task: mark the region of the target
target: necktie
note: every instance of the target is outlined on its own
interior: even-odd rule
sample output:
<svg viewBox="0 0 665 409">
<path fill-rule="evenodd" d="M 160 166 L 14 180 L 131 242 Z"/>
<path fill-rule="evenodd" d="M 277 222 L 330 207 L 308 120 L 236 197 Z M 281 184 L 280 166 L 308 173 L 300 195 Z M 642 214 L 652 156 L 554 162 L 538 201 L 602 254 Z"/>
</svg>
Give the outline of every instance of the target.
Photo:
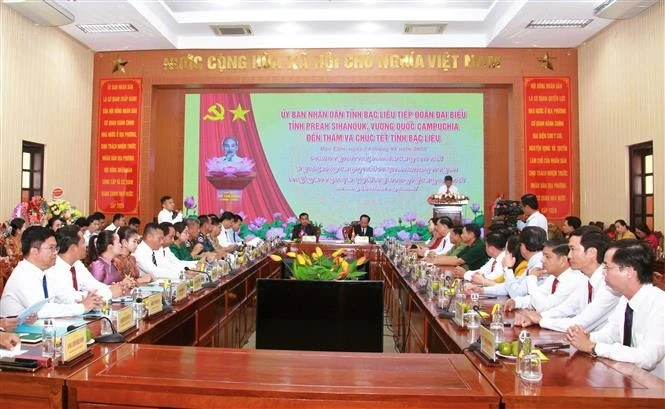
<svg viewBox="0 0 665 409">
<path fill-rule="evenodd" d="M 627 304 L 626 306 L 624 320 L 624 328 L 623 341 L 623 345 L 631 347 L 631 338 L 633 315 L 633 309 Z"/>
<path fill-rule="evenodd" d="M 494 259 L 490 269 L 490 273 L 491 272 L 493 271 L 495 267 L 497 262 L 496 259 Z"/>
<path fill-rule="evenodd" d="M 590 283 L 589 281 L 588 283 L 588 303 L 591 303 L 592 299 L 593 292 L 593 288 Z"/>
<path fill-rule="evenodd" d="M 72 281 L 74 289 L 78 291 L 78 287 L 76 275 L 76 271 L 74 266 L 71 266 L 70 270 L 72 277 Z"/>
<path fill-rule="evenodd" d="M 157 265 L 156 257 L 154 252 L 153 250 L 152 257 L 152 262 L 156 267 Z"/>
<path fill-rule="evenodd" d="M 444 239 L 442 245 L 442 247 L 440 248 L 445 249 L 447 242 L 446 244 L 446 239 Z"/>
<path fill-rule="evenodd" d="M 552 284 L 551 293 L 554 294 L 558 285 L 559 280 L 557 279 L 559 278 L 555 278 Z"/>
<path fill-rule="evenodd" d="M 47 299 L 49 298 L 48 292 L 46 275 L 44 275 L 43 278 L 42 283 L 44 296 L 46 300 Z"/>
<path fill-rule="evenodd" d="M 450 190 L 448 186 L 446 188 L 446 193 L 450 193 Z"/>
<path fill-rule="evenodd" d="M 235 231 L 233 233 L 233 241 L 234 243 L 238 242 L 238 237 Z"/>
<path fill-rule="evenodd" d="M 362 235 L 364 236 L 366 233 L 366 229 L 364 228 L 362 228 Z"/>
</svg>

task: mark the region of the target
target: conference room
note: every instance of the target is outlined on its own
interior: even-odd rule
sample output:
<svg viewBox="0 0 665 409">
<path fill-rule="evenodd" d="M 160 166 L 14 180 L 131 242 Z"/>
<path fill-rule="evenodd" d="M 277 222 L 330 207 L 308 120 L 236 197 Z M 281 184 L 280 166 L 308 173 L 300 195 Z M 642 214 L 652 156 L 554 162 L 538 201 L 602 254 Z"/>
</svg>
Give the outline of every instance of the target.
<svg viewBox="0 0 665 409">
<path fill-rule="evenodd" d="M 481 239 L 488 250 L 492 226 L 502 225 L 514 236 L 538 214 L 545 217 L 546 239 L 572 236 L 569 215 L 613 238 L 633 231 L 637 242 L 655 238 L 647 286 L 654 289 L 663 278 L 665 111 L 663 62 L 665 9 L 662 1 L 587 1 L 302 0 L 114 2 L 6 0 L 1 5 L 2 90 L 0 211 L 5 242 L 31 226 L 59 221 L 66 227 L 101 212 L 106 217 L 85 238 L 109 239 L 99 255 L 152 252 L 155 267 L 171 257 L 154 242 L 186 246 L 203 236 L 211 247 L 187 260 L 172 261 L 169 278 L 151 275 L 153 293 L 128 278 L 96 292 L 109 311 L 53 319 L 55 344 L 80 345 L 83 337 L 96 340 L 55 363 L 42 358 L 42 344 L 23 336 L 18 348 L 40 363 L 33 372 L 1 370 L 0 402 L 20 407 L 432 407 L 663 407 L 665 382 L 654 369 L 597 354 L 575 335 L 534 324 L 522 327 L 519 311 L 502 311 L 509 294 L 472 296 L 473 270 L 463 264 L 423 264 L 444 249 Z M 519 356 L 498 357 L 500 343 L 524 342 L 524 328 L 536 350 L 540 380 L 525 379 Z M 41 339 L 46 319 L 1 313 L 3 334 L 34 332 Z M 632 268 L 601 257 L 594 265 L 611 288 L 617 267 L 624 273 Z M 0 283 L 6 290 L 12 273 L 11 254 L 2 253 Z M 498 303 L 504 326 L 494 339 L 487 334 Z M 119 234 L 129 220 L 140 223 L 136 237 Z M 488 270 L 501 269 L 502 259 L 487 250 Z M 47 252 L 50 238 L 22 253 L 26 263 L 32 251 Z M 64 260 L 61 232 L 52 248 Z M 39 283 L 39 302 L 49 299 L 46 286 Z M 19 217 L 26 226 L 6 228 Z M 15 359 L 1 348 L 2 360 Z"/>
</svg>

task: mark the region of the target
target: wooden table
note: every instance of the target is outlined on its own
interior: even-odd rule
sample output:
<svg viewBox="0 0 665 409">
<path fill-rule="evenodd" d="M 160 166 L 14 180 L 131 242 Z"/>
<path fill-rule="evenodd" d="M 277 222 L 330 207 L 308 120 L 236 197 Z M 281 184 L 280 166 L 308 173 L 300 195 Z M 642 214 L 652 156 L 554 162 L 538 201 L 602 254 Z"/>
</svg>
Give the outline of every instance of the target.
<svg viewBox="0 0 665 409">
<path fill-rule="evenodd" d="M 550 360 L 542 363 L 543 379 L 537 383 L 526 382 L 517 377 L 514 371 L 514 364 L 504 364 L 498 367 L 488 367 L 473 353 L 468 351 L 464 353 L 500 394 L 506 409 L 532 408 L 536 407 L 546 409 L 597 407 L 602 409 L 617 408 L 633 409 L 638 408 L 665 408 L 665 382 L 633 365 L 602 359 L 593 359 L 587 354 L 577 351 L 573 352 L 569 355 L 549 355 Z"/>
<path fill-rule="evenodd" d="M 60 367 L 43 368 L 34 373 L 16 372 L 0 372 L 0 408 L 13 409 L 27 409 L 31 408 L 38 409 L 58 409 L 66 407 L 65 396 L 65 387 L 66 379 L 91 363 L 106 355 L 120 345 L 108 344 L 106 345 L 93 345 L 90 349 L 94 356 L 70 368 Z"/>
<path fill-rule="evenodd" d="M 259 407 L 282 408 L 429 408 L 433 407 L 454 408 L 498 408 L 499 396 L 463 355 L 385 354 L 216 349 L 126 344 L 108 354 L 107 359 L 95 362 L 68 379 L 69 408 L 111 408 L 154 407 L 177 408 L 244 408 Z"/>
</svg>

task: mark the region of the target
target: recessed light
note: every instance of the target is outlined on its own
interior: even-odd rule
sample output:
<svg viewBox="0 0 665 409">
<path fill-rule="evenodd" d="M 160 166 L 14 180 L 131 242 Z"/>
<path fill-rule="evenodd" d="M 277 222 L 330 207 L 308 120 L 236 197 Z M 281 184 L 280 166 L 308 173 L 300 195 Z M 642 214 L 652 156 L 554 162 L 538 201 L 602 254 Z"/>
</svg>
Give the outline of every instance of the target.
<svg viewBox="0 0 665 409">
<path fill-rule="evenodd" d="M 291 34 L 299 32 L 302 30 L 302 26 L 298 24 L 297 24 L 289 22 L 278 25 L 276 28 L 277 30 L 278 31 L 285 34 Z"/>
<path fill-rule="evenodd" d="M 113 23 L 111 24 L 84 24 L 76 25 L 79 29 L 85 33 L 112 33 L 131 32 L 135 32 L 139 31 L 131 24 L 125 23 Z"/>
<path fill-rule="evenodd" d="M 373 22 L 366 22 L 358 25 L 358 29 L 362 32 L 367 33 L 373 33 L 379 31 L 381 27 L 377 24 Z"/>
<path fill-rule="evenodd" d="M 531 20 L 525 28 L 536 29 L 542 28 L 549 29 L 572 28 L 584 28 L 594 20 L 592 19 L 544 19 L 540 20 Z"/>
</svg>

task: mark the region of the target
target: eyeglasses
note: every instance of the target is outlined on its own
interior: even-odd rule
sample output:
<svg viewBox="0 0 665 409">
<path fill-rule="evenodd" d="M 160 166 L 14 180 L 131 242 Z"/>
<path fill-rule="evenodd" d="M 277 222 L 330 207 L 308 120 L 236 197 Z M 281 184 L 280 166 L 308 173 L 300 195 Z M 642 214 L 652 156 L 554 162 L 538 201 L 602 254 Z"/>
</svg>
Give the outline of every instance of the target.
<svg viewBox="0 0 665 409">
<path fill-rule="evenodd" d="M 606 263 L 602 263 L 601 265 L 603 270 L 606 271 L 608 271 L 612 269 L 618 269 L 620 270 L 624 268 L 625 266 L 616 265 L 614 266 L 610 266 Z"/>
<path fill-rule="evenodd" d="M 59 247 L 56 245 L 50 245 L 52 246 L 42 247 L 38 247 L 39 250 L 45 250 L 51 252 L 57 253 L 59 251 Z"/>
</svg>

